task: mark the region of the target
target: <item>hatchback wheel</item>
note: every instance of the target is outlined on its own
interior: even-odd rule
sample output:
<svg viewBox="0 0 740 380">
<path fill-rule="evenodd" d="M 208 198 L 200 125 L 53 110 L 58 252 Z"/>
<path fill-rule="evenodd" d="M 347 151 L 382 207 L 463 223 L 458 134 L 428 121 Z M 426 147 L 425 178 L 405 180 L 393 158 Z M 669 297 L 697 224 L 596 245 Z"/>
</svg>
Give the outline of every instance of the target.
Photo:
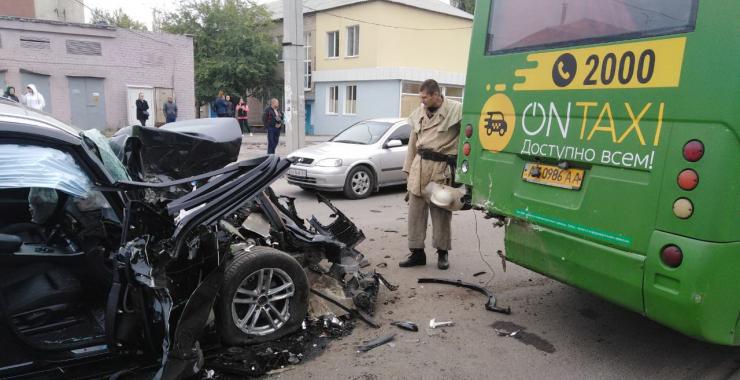
<svg viewBox="0 0 740 380">
<path fill-rule="evenodd" d="M 372 192 L 375 186 L 373 173 L 367 166 L 357 166 L 348 173 L 343 190 L 345 195 L 346 196 L 351 199 L 358 199 L 367 198 Z"/>
<path fill-rule="evenodd" d="M 298 329 L 306 315 L 308 307 L 308 282 L 304 269 L 293 257 L 281 251 L 267 247 L 252 247 L 250 252 L 245 252 L 236 257 L 226 271 L 217 309 L 217 327 L 223 341 L 228 344 L 237 345 L 263 342 L 279 338 Z"/>
</svg>

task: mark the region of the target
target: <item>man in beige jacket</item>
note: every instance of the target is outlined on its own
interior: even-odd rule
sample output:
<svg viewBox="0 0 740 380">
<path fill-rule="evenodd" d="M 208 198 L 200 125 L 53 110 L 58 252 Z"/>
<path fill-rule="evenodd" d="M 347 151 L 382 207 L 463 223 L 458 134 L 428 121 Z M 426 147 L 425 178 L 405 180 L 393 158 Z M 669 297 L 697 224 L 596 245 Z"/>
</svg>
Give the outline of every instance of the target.
<svg viewBox="0 0 740 380">
<path fill-rule="evenodd" d="M 409 209 L 408 218 L 408 241 L 411 254 L 406 260 L 399 263 L 402 268 L 426 264 L 425 241 L 429 214 L 431 214 L 433 229 L 433 246 L 438 252 L 438 268 L 443 270 L 449 267 L 448 252 L 451 248 L 451 212 L 427 202 L 423 196 L 424 188 L 431 182 L 450 184 L 453 174 L 452 167 L 456 158 L 462 113 L 462 105 L 458 102 L 446 99 L 441 94 L 437 81 L 430 79 L 422 83 L 420 89 L 421 105 L 408 118 L 412 127 L 406 159 L 403 168 L 408 177 L 407 185 Z"/>
</svg>

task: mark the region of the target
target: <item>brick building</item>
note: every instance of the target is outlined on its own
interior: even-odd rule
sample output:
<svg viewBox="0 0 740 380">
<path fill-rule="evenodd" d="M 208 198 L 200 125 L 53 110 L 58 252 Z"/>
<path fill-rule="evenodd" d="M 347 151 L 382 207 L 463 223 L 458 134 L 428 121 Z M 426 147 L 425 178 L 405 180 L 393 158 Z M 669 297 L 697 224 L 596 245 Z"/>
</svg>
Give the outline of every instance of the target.
<svg viewBox="0 0 740 380">
<path fill-rule="evenodd" d="M 44 110 L 61 120 L 82 128 L 115 129 L 136 123 L 134 102 L 139 92 L 143 92 L 150 106 L 150 118 L 147 125 L 163 122 L 162 107 L 168 96 L 173 96 L 178 104 L 180 120 L 195 118 L 193 39 L 187 36 L 136 31 L 105 25 L 75 23 L 0 15 L 0 86 L 13 85 L 20 95 L 29 83 L 35 84 L 46 100 L 47 106 Z"/>
</svg>

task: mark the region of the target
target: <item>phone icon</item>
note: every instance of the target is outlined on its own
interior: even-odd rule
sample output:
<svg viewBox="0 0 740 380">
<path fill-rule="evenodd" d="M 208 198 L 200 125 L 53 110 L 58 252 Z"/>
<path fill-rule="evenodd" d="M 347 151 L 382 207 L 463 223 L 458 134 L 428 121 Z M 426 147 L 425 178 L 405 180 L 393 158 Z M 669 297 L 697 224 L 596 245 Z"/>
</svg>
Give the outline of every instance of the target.
<svg viewBox="0 0 740 380">
<path fill-rule="evenodd" d="M 555 60 L 552 70 L 552 74 L 553 82 L 559 87 L 566 87 L 574 80 L 577 70 L 577 62 L 574 56 L 569 53 L 564 53 Z"/>
</svg>

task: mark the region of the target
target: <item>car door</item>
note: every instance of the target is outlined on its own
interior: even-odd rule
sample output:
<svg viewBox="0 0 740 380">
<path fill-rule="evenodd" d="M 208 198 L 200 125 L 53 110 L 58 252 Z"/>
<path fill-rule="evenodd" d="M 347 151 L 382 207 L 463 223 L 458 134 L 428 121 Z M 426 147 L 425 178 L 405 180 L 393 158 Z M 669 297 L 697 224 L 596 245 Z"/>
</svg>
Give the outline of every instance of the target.
<svg viewBox="0 0 740 380">
<path fill-rule="evenodd" d="M 410 125 L 406 123 L 396 125 L 394 130 L 390 133 L 383 143 L 382 147 L 383 151 L 381 155 L 381 180 L 380 185 L 384 186 L 403 183 L 406 181 L 405 175 L 402 170 L 406 155 L 411 129 Z M 392 147 L 388 147 L 388 143 L 393 140 L 400 140 L 403 146 Z"/>
</svg>

